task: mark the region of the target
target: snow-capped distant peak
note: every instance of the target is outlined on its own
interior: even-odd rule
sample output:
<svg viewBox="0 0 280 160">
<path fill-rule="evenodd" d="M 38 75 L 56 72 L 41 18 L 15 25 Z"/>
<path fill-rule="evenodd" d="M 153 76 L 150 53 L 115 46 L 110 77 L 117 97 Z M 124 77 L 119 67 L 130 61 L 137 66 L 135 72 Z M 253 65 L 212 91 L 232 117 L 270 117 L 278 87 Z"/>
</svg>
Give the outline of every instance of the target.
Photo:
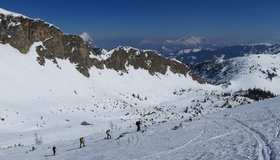
<svg viewBox="0 0 280 160">
<path fill-rule="evenodd" d="M 93 39 L 91 37 L 88 33 L 84 32 L 83 32 L 80 36 L 84 41 L 89 41 Z"/>
<path fill-rule="evenodd" d="M 0 14 L 7 15 L 5 16 L 10 15 L 16 17 L 22 17 L 27 18 L 27 17 L 21 14 L 9 11 L 6 10 L 2 8 L 0 8 Z"/>
<path fill-rule="evenodd" d="M 204 37 L 194 36 L 190 36 L 192 37 L 185 37 L 174 40 L 167 40 L 166 39 L 165 44 L 169 45 L 167 44 L 171 45 L 169 44 L 176 45 L 192 46 L 196 46 L 205 44 L 209 44 L 209 41 Z"/>
<path fill-rule="evenodd" d="M 91 45 L 93 44 L 93 39 L 88 33 L 84 32 L 80 35 L 79 35 L 84 41 Z"/>
<path fill-rule="evenodd" d="M 192 36 L 188 38 L 182 38 L 177 40 L 182 44 L 187 45 L 198 45 L 209 41 L 204 37 L 200 37 Z"/>
</svg>

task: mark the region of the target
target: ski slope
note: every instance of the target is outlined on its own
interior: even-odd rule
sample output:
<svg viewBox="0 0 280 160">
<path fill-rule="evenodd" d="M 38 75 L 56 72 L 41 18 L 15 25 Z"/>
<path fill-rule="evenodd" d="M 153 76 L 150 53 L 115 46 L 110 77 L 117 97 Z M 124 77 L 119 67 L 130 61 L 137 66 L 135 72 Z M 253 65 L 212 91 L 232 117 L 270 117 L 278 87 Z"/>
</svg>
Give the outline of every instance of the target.
<svg viewBox="0 0 280 160">
<path fill-rule="evenodd" d="M 129 160 L 133 159 L 142 160 L 163 160 L 204 159 L 257 159 L 261 160 L 274 159 L 279 159 L 280 155 L 280 139 L 279 135 L 280 115 L 280 98 L 276 98 L 246 105 L 203 116 L 195 119 L 191 122 L 178 120 L 152 126 L 145 129 L 145 132 L 135 132 L 136 127 L 132 127 L 124 130 L 113 131 L 113 139 L 105 140 L 105 133 L 97 133 L 86 135 L 86 147 L 79 149 L 79 141 L 77 138 L 70 140 L 58 140 L 54 142 L 36 146 L 37 150 L 28 152 L 32 145 L 10 148 L 1 150 L 0 159 L 18 160 L 27 159 L 46 159 L 69 160 L 81 159 L 86 160 Z M 57 148 L 57 156 L 51 156 L 52 152 L 51 147 L 55 145 Z M 183 127 L 173 130 L 174 126 L 178 126 L 181 122 Z M 123 137 L 117 139 L 122 133 Z"/>
</svg>

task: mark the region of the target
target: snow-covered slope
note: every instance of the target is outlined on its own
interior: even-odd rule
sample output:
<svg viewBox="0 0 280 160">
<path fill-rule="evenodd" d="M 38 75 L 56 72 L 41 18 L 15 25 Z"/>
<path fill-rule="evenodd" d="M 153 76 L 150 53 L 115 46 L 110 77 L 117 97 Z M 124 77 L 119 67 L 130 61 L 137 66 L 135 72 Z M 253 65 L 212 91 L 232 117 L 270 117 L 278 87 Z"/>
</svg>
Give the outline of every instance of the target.
<svg viewBox="0 0 280 160">
<path fill-rule="evenodd" d="M 229 90 L 236 91 L 241 89 L 245 90 L 251 88 L 259 88 L 263 90 L 267 90 L 272 92 L 278 95 L 280 94 L 280 90 L 279 86 L 280 78 L 279 76 L 280 72 L 280 53 L 276 54 L 251 54 L 246 56 L 233 58 L 228 60 L 218 61 L 215 62 L 211 61 L 206 62 L 195 65 L 194 68 L 196 72 L 205 77 L 212 80 L 215 84 L 222 84 L 226 83 Z"/>
<path fill-rule="evenodd" d="M 279 95 L 280 93 L 280 88 L 278 84 L 279 84 L 280 80 L 279 73 L 280 75 L 280 54 L 278 53 L 279 54 L 272 55 L 268 54 L 252 55 L 240 58 L 236 58 L 236 62 L 234 64 L 239 70 L 238 72 L 230 81 L 231 84 L 229 88 L 231 89 L 246 88 L 260 88 L 264 90 L 268 90 L 274 93 Z"/>
<path fill-rule="evenodd" d="M 147 97 L 149 103 L 157 104 L 159 102 L 165 99 L 165 93 L 172 94 L 175 89 L 180 89 L 181 87 L 190 88 L 201 88 L 201 85 L 190 77 L 178 74 L 174 74 L 170 71 L 165 75 L 157 74 L 157 76 L 150 75 L 147 71 L 127 66 L 129 74 L 118 72 L 112 69 L 105 69 L 101 70 L 94 67 L 90 69 L 91 77 L 89 78 L 85 77 L 75 70 L 75 65 L 66 60 L 58 60 L 57 65 L 50 60 L 46 60 L 46 64 L 42 67 L 37 61 L 38 55 L 35 50 L 36 46 L 41 45 L 39 41 L 38 43 L 34 43 L 27 54 L 22 54 L 8 44 L 4 45 L 0 44 L 1 56 L 1 62 L 0 64 L 3 71 L 1 75 L 2 79 L 1 88 L 7 92 L 1 93 L 2 103 L 10 104 L 11 103 L 24 105 L 21 103 L 26 100 L 27 104 L 40 102 L 44 101 L 52 103 L 60 103 L 73 104 L 73 102 L 82 103 L 80 102 L 88 103 L 83 99 L 92 99 L 96 90 L 93 88 L 97 88 L 106 93 L 106 89 L 111 91 L 107 93 L 118 94 L 123 93 L 131 95 L 133 93 L 142 95 L 142 97 Z M 171 80 L 176 83 L 170 83 Z M 154 92 L 148 92 L 152 90 Z"/>
<path fill-rule="evenodd" d="M 47 60 L 44 66 L 39 65 L 36 60 L 38 55 L 35 51 L 36 46 L 42 43 L 34 43 L 27 54 L 22 54 L 8 44 L 4 45 L 0 44 L 1 56 L 0 65 L 2 70 L 0 87 L 2 91 L 0 95 L 1 103 L 1 108 L 0 117 L 4 119 L 0 124 L 1 131 L 6 132 L 35 130 L 46 127 L 54 127 L 61 124 L 66 125 L 72 120 L 76 120 L 77 125 L 84 120 L 93 122 L 97 120 L 93 117 L 100 116 L 114 116 L 111 112 L 116 111 L 129 112 L 121 108 L 134 107 L 141 109 L 141 105 L 155 105 L 165 101 L 171 101 L 178 97 L 172 93 L 182 88 L 191 88 L 196 89 L 201 88 L 200 84 L 194 81 L 189 77 L 168 73 L 168 75 L 163 75 L 151 76 L 146 70 L 138 70 L 128 67 L 130 69 L 129 74 L 124 74 L 111 69 L 101 70 L 93 68 L 89 71 L 92 75 L 89 79 L 76 71 L 75 65 L 65 60 L 59 60 L 56 65 L 51 61 Z M 115 118 L 104 118 L 108 121 Z M 49 121 L 53 119 L 57 119 L 57 121 Z M 120 120 L 121 116 L 115 117 Z"/>
<path fill-rule="evenodd" d="M 243 97 L 239 97 L 235 98 L 230 95 L 224 95 L 224 91 L 219 87 L 206 84 L 201 84 L 194 80 L 189 75 L 176 74 L 168 70 L 166 74 L 157 73 L 152 76 L 147 70 L 141 69 L 136 69 L 129 65 L 125 66 L 128 72 L 117 71 L 112 69 L 98 69 L 93 67 L 89 70 L 91 77 L 86 77 L 75 69 L 75 65 L 66 60 L 61 60 L 57 59 L 57 63 L 54 63 L 50 60 L 46 60 L 43 66 L 37 62 L 38 55 L 36 51 L 36 46 L 42 45 L 42 41 L 33 44 L 27 54 L 22 54 L 8 44 L 0 44 L 1 55 L 0 66 L 2 71 L 0 88 L 4 91 L 0 95 L 0 129 L 1 141 L 0 145 L 4 147 L 20 143 L 26 145 L 33 144 L 34 132 L 43 137 L 46 143 L 50 143 L 62 139 L 67 140 L 91 134 L 93 132 L 103 132 L 111 126 L 116 130 L 126 129 L 133 125 L 136 120 L 141 119 L 148 126 L 174 120 L 191 118 L 221 110 L 222 108 L 231 107 L 244 103 L 249 103 L 253 101 Z M 81 126 L 81 121 L 87 121 L 93 125 L 88 126 Z"/>
<path fill-rule="evenodd" d="M 279 130 L 279 122 L 280 110 L 279 108 L 280 98 L 273 99 L 247 105 L 194 119 L 192 122 L 179 120 L 145 128 L 146 132 L 135 132 L 136 128 L 134 127 L 126 129 L 114 130 L 112 134 L 113 139 L 105 140 L 105 133 L 94 133 L 89 135 L 85 137 L 86 143 L 86 147 L 80 149 L 78 137 L 71 140 L 58 139 L 54 142 L 41 145 L 35 146 L 36 150 L 32 151 L 32 145 L 21 146 L 17 146 L 10 148 L 5 148 L 1 150 L 0 158 L 13 160 L 30 159 L 38 160 L 43 159 L 72 160 L 78 159 L 89 160 L 129 160 L 133 159 L 144 160 L 167 160 L 174 159 L 178 160 L 191 159 L 221 159 L 225 160 L 232 159 L 279 159 L 280 155 Z M 52 157 L 52 146 L 56 146 L 57 150 L 57 155 Z M 95 127 L 92 128 L 94 132 Z M 82 132 L 82 130 L 76 132 Z"/>
</svg>

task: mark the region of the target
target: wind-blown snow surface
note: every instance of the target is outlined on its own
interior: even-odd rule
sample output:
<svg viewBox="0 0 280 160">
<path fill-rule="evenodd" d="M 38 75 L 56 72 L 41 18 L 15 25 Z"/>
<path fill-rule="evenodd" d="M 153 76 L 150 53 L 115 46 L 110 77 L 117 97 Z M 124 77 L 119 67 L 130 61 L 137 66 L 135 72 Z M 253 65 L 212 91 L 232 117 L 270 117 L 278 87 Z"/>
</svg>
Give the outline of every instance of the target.
<svg viewBox="0 0 280 160">
<path fill-rule="evenodd" d="M 79 149 L 79 143 L 78 139 L 66 140 L 57 139 L 55 143 L 49 143 L 37 146 L 35 151 L 29 151 L 31 147 L 30 145 L 5 149 L 1 150 L 0 159 L 20 160 L 23 159 L 46 159 L 69 160 L 81 159 L 86 160 L 121 160 L 129 160 L 133 159 L 146 160 L 156 159 L 159 160 L 167 160 L 174 159 L 178 160 L 189 159 L 224 159 L 258 159 L 262 160 L 269 159 L 279 159 L 280 155 L 279 129 L 280 121 L 280 107 L 279 109 L 280 98 L 267 100 L 226 110 L 198 118 L 190 122 L 180 120 L 152 126 L 147 128 L 145 132 L 135 132 L 135 127 L 113 132 L 113 139 L 107 140 L 104 139 L 104 133 L 96 133 L 85 137 L 87 147 Z M 55 145 L 57 148 L 57 156 L 52 156 L 51 147 Z M 174 130 L 174 126 L 179 126 L 180 122 L 182 127 L 178 127 Z M 116 139 L 122 133 L 123 137 Z"/>
</svg>

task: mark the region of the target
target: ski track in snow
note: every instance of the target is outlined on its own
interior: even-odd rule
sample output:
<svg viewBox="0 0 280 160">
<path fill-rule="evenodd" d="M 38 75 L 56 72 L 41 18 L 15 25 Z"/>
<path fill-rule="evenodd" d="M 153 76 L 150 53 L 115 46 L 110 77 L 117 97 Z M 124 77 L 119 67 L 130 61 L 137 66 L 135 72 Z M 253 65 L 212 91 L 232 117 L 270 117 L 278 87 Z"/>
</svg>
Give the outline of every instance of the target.
<svg viewBox="0 0 280 160">
<path fill-rule="evenodd" d="M 209 120 L 221 127 L 227 130 L 229 130 L 229 127 L 226 126 L 222 124 L 211 118 L 209 118 L 205 116 L 202 117 L 205 118 L 207 120 Z M 223 118 L 223 120 L 224 120 L 224 119 Z"/>
<path fill-rule="evenodd" d="M 258 131 L 251 127 L 250 127 L 244 123 L 236 119 L 233 119 L 234 121 L 239 126 L 249 134 L 253 136 L 253 137 L 257 142 L 258 146 L 258 150 L 259 154 L 257 155 L 259 160 L 272 160 L 276 159 L 274 154 L 273 149 L 269 143 L 266 137 Z"/>
<path fill-rule="evenodd" d="M 227 133 L 215 136 L 212 137 L 205 140 L 199 141 L 192 144 L 193 145 L 199 144 L 205 142 L 213 140 L 224 137 L 230 135 L 231 135 L 239 131 L 234 131 L 232 132 L 227 132 Z"/>
<path fill-rule="evenodd" d="M 277 126 L 276 129 L 274 136 L 269 143 L 271 146 L 274 146 L 274 140 L 277 140 L 279 137 L 280 131 L 279 127 L 280 129 L 280 120 L 268 107 L 266 110 L 269 116 L 269 118 L 273 119 L 276 126 Z M 274 150 L 274 157 L 276 160 L 275 156 L 276 157 L 275 153 L 276 153 Z"/>
<path fill-rule="evenodd" d="M 268 114 L 271 119 L 274 119 L 274 121 L 277 127 L 276 131 L 275 136 L 274 138 L 279 138 L 280 130 L 280 119 L 272 113 L 270 109 L 268 107 L 267 112 Z M 271 143 L 274 139 L 272 139 L 270 143 Z"/>
<path fill-rule="evenodd" d="M 166 156 L 174 152 L 185 148 L 189 145 L 191 144 L 198 139 L 204 135 L 206 131 L 206 128 L 207 122 L 205 122 L 203 131 L 197 136 L 194 138 L 190 140 L 184 144 L 180 146 L 173 149 L 172 149 L 165 151 L 160 152 L 153 155 L 151 155 L 139 158 L 139 160 L 146 159 L 152 160 L 157 159 L 163 159 L 163 156 Z"/>
<path fill-rule="evenodd" d="M 269 118 L 274 119 L 276 126 L 277 124 L 277 126 L 279 130 L 280 124 L 280 119 L 272 113 L 270 109 L 268 107 L 267 112 L 268 112 Z M 277 135 L 277 137 L 278 137 L 278 136 Z"/>
<path fill-rule="evenodd" d="M 136 149 L 139 143 L 139 138 L 138 133 L 134 133 L 136 134 L 129 134 L 128 140 L 128 144 L 127 148 L 124 151 L 124 152 L 116 156 L 117 157 L 113 159 L 122 160 L 123 160 L 127 154 L 131 153 L 132 151 Z"/>
</svg>

